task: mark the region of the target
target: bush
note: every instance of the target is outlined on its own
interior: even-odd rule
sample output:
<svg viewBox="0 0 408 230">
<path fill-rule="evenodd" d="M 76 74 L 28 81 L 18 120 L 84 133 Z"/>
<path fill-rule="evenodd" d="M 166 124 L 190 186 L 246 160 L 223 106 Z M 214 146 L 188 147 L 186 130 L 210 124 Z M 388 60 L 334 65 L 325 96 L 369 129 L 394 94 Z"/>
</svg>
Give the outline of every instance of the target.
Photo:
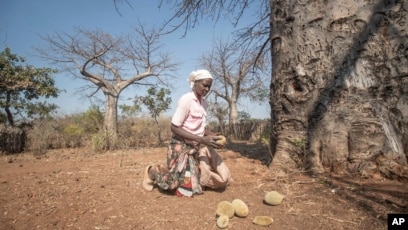
<svg viewBox="0 0 408 230">
<path fill-rule="evenodd" d="M 64 131 L 64 135 L 65 139 L 66 147 L 80 147 L 82 144 L 82 140 L 84 133 L 84 129 L 76 124 L 72 124 L 65 127 Z"/>
</svg>

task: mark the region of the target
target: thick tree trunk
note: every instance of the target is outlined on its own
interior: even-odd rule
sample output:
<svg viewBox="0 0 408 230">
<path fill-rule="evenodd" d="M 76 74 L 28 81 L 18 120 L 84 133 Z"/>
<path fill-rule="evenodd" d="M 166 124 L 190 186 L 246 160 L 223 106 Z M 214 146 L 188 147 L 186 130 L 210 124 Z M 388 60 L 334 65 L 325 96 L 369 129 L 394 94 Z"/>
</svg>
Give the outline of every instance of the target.
<svg viewBox="0 0 408 230">
<path fill-rule="evenodd" d="M 117 115 L 117 110 L 118 96 L 111 93 L 107 93 L 105 94 L 106 98 L 105 114 L 104 121 L 104 129 L 106 137 L 106 144 L 105 148 L 110 149 L 115 149 L 118 141 Z"/>
<path fill-rule="evenodd" d="M 9 93 L 7 93 L 6 100 L 5 110 L 8 122 L 11 127 L 14 127 L 15 123 L 14 125 L 14 119 L 11 111 L 10 108 L 11 97 Z"/>
<path fill-rule="evenodd" d="M 358 173 L 368 175 L 379 172 L 389 177 L 407 177 L 408 121 L 408 33 L 407 28 L 408 2 L 400 0 L 365 0 L 301 1 L 271 0 L 271 36 L 273 68 L 270 99 L 272 124 L 271 141 L 270 145 L 272 154 L 289 154 L 298 165 L 310 170 L 320 172 L 326 169 L 338 172 Z"/>
<path fill-rule="evenodd" d="M 233 137 L 236 138 L 237 138 L 237 133 L 236 126 L 238 123 L 238 110 L 237 105 L 235 100 L 229 103 L 229 121 L 230 131 Z"/>
</svg>

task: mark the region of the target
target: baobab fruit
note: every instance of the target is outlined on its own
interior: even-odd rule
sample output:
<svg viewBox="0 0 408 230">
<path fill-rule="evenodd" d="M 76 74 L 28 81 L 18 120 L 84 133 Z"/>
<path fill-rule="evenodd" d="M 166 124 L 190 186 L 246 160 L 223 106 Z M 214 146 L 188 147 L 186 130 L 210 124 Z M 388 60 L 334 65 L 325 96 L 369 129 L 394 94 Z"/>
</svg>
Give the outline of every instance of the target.
<svg viewBox="0 0 408 230">
<path fill-rule="evenodd" d="M 227 218 L 232 218 L 234 215 L 234 208 L 231 202 L 227 201 L 220 201 L 222 202 L 218 203 L 216 211 L 216 214 L 219 216 L 225 215 L 229 217 Z"/>
<path fill-rule="evenodd" d="M 272 205 L 277 205 L 281 204 L 285 196 L 276 191 L 269 191 L 271 192 L 267 192 L 264 198 L 264 202 L 267 204 Z"/>
<path fill-rule="evenodd" d="M 232 202 L 232 204 L 234 208 L 235 215 L 239 217 L 244 217 L 248 216 L 249 212 L 249 211 L 248 207 L 246 203 L 239 199 L 234 199 Z"/>
<path fill-rule="evenodd" d="M 222 229 L 227 228 L 228 226 L 229 221 L 229 217 L 226 215 L 223 215 L 219 216 L 216 222 L 217 226 Z"/>
<path fill-rule="evenodd" d="M 271 224 L 272 222 L 273 224 L 273 218 L 272 218 L 268 216 L 256 216 L 253 220 L 252 222 L 255 224 L 262 226 L 267 226 Z"/>
<path fill-rule="evenodd" d="M 225 137 L 226 136 L 220 135 L 217 136 L 216 144 L 220 146 L 220 148 L 224 148 L 227 143 L 227 141 Z"/>
</svg>

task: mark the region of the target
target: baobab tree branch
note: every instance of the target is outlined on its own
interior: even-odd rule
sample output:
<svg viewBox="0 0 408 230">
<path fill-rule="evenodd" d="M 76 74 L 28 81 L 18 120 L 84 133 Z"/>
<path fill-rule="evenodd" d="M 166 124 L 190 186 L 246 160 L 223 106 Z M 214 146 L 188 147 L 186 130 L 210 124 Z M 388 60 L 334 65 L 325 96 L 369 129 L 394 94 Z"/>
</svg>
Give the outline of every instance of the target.
<svg viewBox="0 0 408 230">
<path fill-rule="evenodd" d="M 93 92 L 89 95 L 88 96 L 88 97 L 92 97 L 96 95 L 98 93 L 96 92 L 100 92 L 98 91 L 102 88 L 101 87 L 97 87 L 94 92 Z"/>
<path fill-rule="evenodd" d="M 97 57 L 92 58 L 94 59 L 90 59 L 86 61 L 80 69 L 80 71 L 81 75 L 85 76 L 86 80 L 87 79 L 96 85 L 100 87 L 105 87 L 109 84 L 103 77 L 95 75 L 96 74 L 91 74 L 87 71 L 86 70 L 87 65 L 92 61 L 96 59 Z"/>
</svg>

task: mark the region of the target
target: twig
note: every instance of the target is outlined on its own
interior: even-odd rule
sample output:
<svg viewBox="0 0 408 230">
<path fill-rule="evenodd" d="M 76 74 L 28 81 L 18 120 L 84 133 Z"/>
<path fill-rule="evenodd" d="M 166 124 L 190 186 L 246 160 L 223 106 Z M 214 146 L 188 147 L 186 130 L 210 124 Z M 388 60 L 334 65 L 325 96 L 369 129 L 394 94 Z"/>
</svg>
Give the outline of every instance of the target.
<svg viewBox="0 0 408 230">
<path fill-rule="evenodd" d="M 392 200 L 392 199 L 387 198 L 384 200 L 388 203 L 394 204 L 395 205 L 399 207 L 400 208 L 405 208 L 408 206 L 402 202 L 400 202 L 396 200 Z"/>
<path fill-rule="evenodd" d="M 316 181 L 314 180 L 304 180 L 302 181 L 295 181 L 291 184 L 303 184 L 316 183 Z"/>
<path fill-rule="evenodd" d="M 119 167 L 122 167 L 123 157 L 123 152 L 120 157 Z"/>
<path fill-rule="evenodd" d="M 337 219 L 336 218 L 328 217 L 327 218 L 329 219 L 344 223 L 358 224 L 358 223 L 350 221 Z"/>
</svg>

